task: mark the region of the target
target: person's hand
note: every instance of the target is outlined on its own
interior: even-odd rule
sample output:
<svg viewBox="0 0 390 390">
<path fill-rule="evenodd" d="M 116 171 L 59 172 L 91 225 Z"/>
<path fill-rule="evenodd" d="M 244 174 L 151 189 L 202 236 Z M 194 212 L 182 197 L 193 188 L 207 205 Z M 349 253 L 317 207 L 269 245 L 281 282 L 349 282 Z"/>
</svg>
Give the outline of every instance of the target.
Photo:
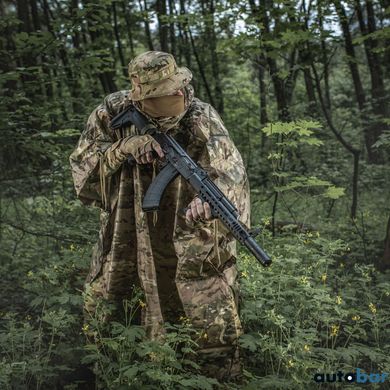
<svg viewBox="0 0 390 390">
<path fill-rule="evenodd" d="M 209 221 L 213 219 L 210 205 L 206 202 L 202 203 L 201 199 L 197 197 L 196 197 L 190 203 L 186 212 L 186 219 L 189 223 L 203 220 L 204 221 Z"/>
<path fill-rule="evenodd" d="M 149 135 L 140 135 L 136 136 L 132 136 L 125 140 L 121 146 L 121 149 L 123 153 L 132 155 L 138 164 L 145 164 L 153 162 L 155 158 L 153 154 L 154 150 L 157 153 L 158 157 L 162 158 L 164 157 L 164 153 L 160 145 L 155 141 L 153 137 Z"/>
</svg>

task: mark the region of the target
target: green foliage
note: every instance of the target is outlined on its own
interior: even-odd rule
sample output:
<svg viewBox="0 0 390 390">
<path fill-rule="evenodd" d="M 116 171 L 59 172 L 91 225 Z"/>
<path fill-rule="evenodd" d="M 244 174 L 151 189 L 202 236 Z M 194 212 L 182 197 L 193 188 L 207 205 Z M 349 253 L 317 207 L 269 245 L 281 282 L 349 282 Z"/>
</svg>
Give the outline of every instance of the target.
<svg viewBox="0 0 390 390">
<path fill-rule="evenodd" d="M 388 150 L 390 147 L 390 131 L 385 131 L 378 139 L 373 146 L 373 147 L 378 148 L 384 148 Z"/>
<path fill-rule="evenodd" d="M 312 389 L 312 374 L 360 367 L 369 371 L 389 372 L 389 273 L 379 273 L 374 266 L 383 262 L 383 240 L 388 217 L 390 172 L 387 154 L 390 142 L 387 108 L 374 109 L 388 98 L 389 89 L 389 29 L 385 22 L 389 14 L 378 2 L 374 7 L 376 31 L 359 33 L 355 1 L 346 10 L 357 60 L 346 55 L 337 13 L 327 2 L 244 2 L 236 0 L 221 2 L 180 2 L 160 18 L 163 28 L 158 29 L 157 2 L 115 2 L 107 0 L 98 3 L 84 2 L 74 9 L 66 2 L 29 2 L 29 13 L 22 9 L 24 2 L 6 3 L 0 23 L 0 83 L 2 94 L 0 113 L 0 271 L 3 280 L 0 307 L 0 389 L 93 389 L 96 381 L 101 389 Z M 196 96 L 206 101 L 214 100 L 247 166 L 252 192 L 252 224 L 263 228 L 259 241 L 275 260 L 269 269 L 261 269 L 245 251 L 239 251 L 242 318 L 244 333 L 240 340 L 245 371 L 243 384 L 222 384 L 200 374 L 196 353 L 196 335 L 186 319 L 177 324 L 166 324 L 166 337 L 163 343 L 147 341 L 143 328 L 131 323 L 142 302 L 141 294 L 123 305 L 124 320 L 100 321 L 113 310 L 103 301 L 95 318 L 85 318 L 82 312 L 82 292 L 92 246 L 97 239 L 98 211 L 84 207 L 75 197 L 68 164 L 69 155 L 88 116 L 110 91 L 129 88 L 125 66 L 133 56 L 151 47 L 159 50 L 162 40 L 159 32 L 174 28 L 167 45 L 181 63 L 193 71 Z M 327 112 L 340 135 L 362 152 L 359 169 L 357 218 L 350 220 L 347 209 L 350 201 L 352 164 L 349 155 L 330 131 L 318 96 L 321 88 Z M 366 104 L 359 107 L 348 61 L 357 63 Z M 377 98 L 369 61 L 376 56 L 382 76 L 384 93 Z M 383 154 L 382 164 L 371 164 L 367 159 L 365 135 L 375 134 L 372 150 Z M 117 13 L 117 32 L 114 31 L 113 5 Z M 314 67 L 320 78 L 320 86 L 315 87 Z M 282 120 L 283 100 L 289 115 Z M 125 63 L 123 67 L 119 54 L 120 46 Z M 150 42 L 144 26 L 150 27 Z M 34 19 L 34 4 L 39 16 Z"/>
<path fill-rule="evenodd" d="M 205 377 L 199 374 L 199 366 L 194 360 L 197 344 L 193 339 L 196 332 L 191 326 L 188 320 L 182 317 L 182 324 L 165 324 L 166 335 L 163 343 L 156 341 L 151 341 L 146 338 L 144 329 L 139 326 L 131 325 L 131 321 L 142 302 L 138 293 L 129 301 L 124 301 L 123 307 L 126 320 L 122 323 L 114 321 L 105 322 L 101 319 L 111 315 L 112 309 L 104 301 L 99 302 L 96 312 L 83 327 L 91 342 L 85 346 L 87 353 L 83 360 L 86 363 L 94 365 L 98 386 L 105 389 L 168 389 L 184 387 L 188 388 L 210 390 L 219 383 L 214 379 Z"/>
<path fill-rule="evenodd" d="M 247 369 L 251 376 L 248 388 L 265 388 L 269 389 L 286 388 L 306 389 L 312 386 L 314 372 L 350 371 L 357 367 L 370 371 L 387 372 L 389 368 L 388 355 L 389 326 L 390 284 L 386 275 L 382 275 L 371 266 L 356 265 L 350 257 L 350 248 L 346 242 L 323 237 L 319 232 L 310 231 L 304 234 L 288 234 L 272 241 L 270 249 L 274 262 L 271 268 L 262 269 L 248 256 L 243 256 L 240 264 L 243 301 L 242 316 L 246 332 L 241 338 L 241 346 L 246 352 Z M 269 234 L 265 232 L 264 238 L 269 244 Z"/>
<path fill-rule="evenodd" d="M 325 190 L 321 195 L 326 198 L 337 199 L 344 195 L 344 189 L 335 186 L 330 181 L 321 179 L 314 176 L 307 176 L 299 175 L 296 171 L 291 169 L 291 161 L 295 157 L 294 153 L 304 147 L 316 147 L 320 146 L 324 143 L 315 136 L 314 129 L 318 129 L 322 127 L 318 122 L 301 120 L 293 122 L 279 122 L 271 123 L 261 129 L 267 137 L 272 139 L 273 143 L 271 146 L 268 158 L 271 162 L 272 166 L 272 176 L 274 180 L 274 190 L 279 193 L 287 191 L 292 191 L 296 192 L 304 190 L 307 191 L 316 188 L 325 188 Z"/>
</svg>

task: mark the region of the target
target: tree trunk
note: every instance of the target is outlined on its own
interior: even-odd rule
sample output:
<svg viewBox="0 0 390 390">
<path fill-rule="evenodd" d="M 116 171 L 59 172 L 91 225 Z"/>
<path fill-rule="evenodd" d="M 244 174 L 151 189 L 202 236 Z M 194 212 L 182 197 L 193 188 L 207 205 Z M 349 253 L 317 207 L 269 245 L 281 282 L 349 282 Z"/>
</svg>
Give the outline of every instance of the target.
<svg viewBox="0 0 390 390">
<path fill-rule="evenodd" d="M 68 86 L 70 94 L 72 98 L 72 108 L 75 113 L 79 113 L 83 110 L 78 100 L 80 96 L 80 91 L 81 87 L 78 78 L 74 74 L 71 64 L 68 58 L 68 54 L 63 45 L 60 45 L 58 51 L 59 56 L 63 65 L 64 72 L 66 76 L 66 83 Z M 50 9 L 47 0 L 43 0 L 43 6 L 44 18 L 48 31 L 52 34 L 54 38 L 57 38 L 54 31 L 50 17 Z M 60 84 L 57 90 L 62 92 L 62 88 Z"/>
<path fill-rule="evenodd" d="M 324 36 L 324 29 L 323 25 L 324 23 L 323 18 L 323 14 L 321 2 L 317 2 L 318 21 L 320 32 L 321 52 L 321 56 L 323 67 L 324 79 L 326 106 L 329 111 L 331 110 L 330 86 L 329 85 L 329 62 L 327 48 L 326 40 Z"/>
<path fill-rule="evenodd" d="M 317 111 L 317 103 L 316 99 L 314 86 L 311 73 L 310 68 L 305 66 L 303 69 L 303 71 L 305 86 L 308 99 L 308 108 L 307 115 L 309 116 L 316 117 Z M 327 104 L 328 102 L 326 98 L 326 100 Z M 326 93 L 325 96 L 327 96 Z M 328 103 L 327 105 L 328 108 Z"/>
<path fill-rule="evenodd" d="M 149 50 L 153 51 L 154 49 L 154 47 L 152 39 L 150 30 L 148 14 L 148 10 L 146 2 L 146 0 L 143 0 L 143 2 L 144 6 L 142 6 L 141 0 L 137 0 L 139 1 L 139 6 L 141 11 L 144 15 L 143 20 L 144 20 L 145 32 L 146 37 Z"/>
<path fill-rule="evenodd" d="M 128 41 L 130 49 L 130 52 L 131 58 L 134 58 L 135 56 L 134 48 L 133 35 L 132 33 L 133 29 L 131 21 L 131 16 L 128 14 L 131 14 L 132 10 L 131 9 L 127 9 L 126 6 L 127 3 L 128 2 L 124 1 L 120 4 L 122 4 L 122 9 L 126 24 L 126 29 Z"/>
<path fill-rule="evenodd" d="M 91 16 L 87 16 L 86 19 L 87 20 L 90 38 L 91 38 L 92 48 L 96 50 L 107 49 L 107 48 L 112 49 L 112 43 L 111 34 L 112 30 L 105 27 L 96 29 L 96 22 Z M 114 79 L 115 75 L 115 70 L 104 70 L 96 72 L 99 79 L 101 83 L 103 89 L 106 94 L 115 92 L 117 89 Z M 104 9 L 107 13 L 107 17 L 110 23 L 111 21 L 111 16 L 109 11 L 105 6 Z M 91 0 L 84 0 L 84 5 L 93 6 Z M 107 60 L 111 59 L 111 54 L 102 54 Z M 103 6 L 98 6 L 102 9 L 103 9 Z"/>
<path fill-rule="evenodd" d="M 16 64 L 12 55 L 11 55 L 15 50 L 15 45 L 12 37 L 15 31 L 10 25 L 5 25 L 4 29 L 0 30 L 9 38 L 6 40 L 0 38 L 0 50 L 2 54 L 0 57 L 0 71 L 5 74 L 15 70 Z M 11 80 L 13 79 L 4 81 L 3 94 L 8 97 L 13 96 L 18 89 L 18 84 L 17 80 Z M 9 99 L 5 99 L 2 101 L 7 103 L 4 109 L 8 111 L 14 109 L 12 101 Z M 6 14 L 4 7 L 4 4 L 0 0 L 0 18 L 5 18 Z"/>
<path fill-rule="evenodd" d="M 378 268 L 382 270 L 390 269 L 390 217 L 389 217 L 387 225 L 385 239 L 384 252 L 382 262 L 378 264 Z"/>
<path fill-rule="evenodd" d="M 197 50 L 192 34 L 190 29 L 188 27 L 188 31 L 193 51 L 198 67 L 204 86 L 206 90 L 207 96 L 209 100 L 209 102 L 214 108 L 215 106 L 213 98 L 209 84 L 208 84 L 204 68 Z"/>
<path fill-rule="evenodd" d="M 114 25 L 114 32 L 117 44 L 118 47 L 117 47 L 121 65 L 122 71 L 123 74 L 126 79 L 127 77 L 127 68 L 124 57 L 122 47 L 122 43 L 121 43 L 119 27 L 117 17 L 116 2 L 114 1 L 112 2 L 112 6 Z"/>
<path fill-rule="evenodd" d="M 369 162 L 376 163 L 382 163 L 383 159 L 380 152 L 371 147 L 378 139 L 386 127 L 383 123 L 383 119 L 387 117 L 388 107 L 387 108 L 386 94 L 383 79 L 383 74 L 379 55 L 375 52 L 378 48 L 376 40 L 371 38 L 364 39 L 364 45 L 368 67 L 370 72 L 371 86 L 371 104 L 374 117 L 370 122 L 366 143 L 368 151 Z M 355 8 L 358 18 L 360 29 L 363 36 L 366 36 L 375 32 L 376 30 L 375 18 L 372 1 L 366 0 L 367 22 L 367 26 L 364 20 L 363 12 L 359 0 L 355 0 Z"/>
<path fill-rule="evenodd" d="M 166 0 L 157 0 L 156 3 L 156 7 L 158 23 L 159 38 L 161 51 L 167 52 L 169 51 L 168 44 L 168 38 L 169 26 L 166 19 L 167 14 L 166 5 Z"/>
<path fill-rule="evenodd" d="M 289 110 L 287 92 L 285 88 L 285 84 L 283 79 L 279 75 L 279 70 L 277 64 L 276 59 L 272 56 L 267 55 L 267 47 L 264 47 L 265 51 L 265 55 L 270 72 L 271 79 L 273 84 L 277 105 L 278 115 L 279 120 L 284 121 L 290 121 L 291 119 Z M 263 4 L 260 8 L 260 14 L 261 22 L 263 25 L 264 31 L 268 37 L 270 34 L 270 23 L 266 8 Z M 273 2 L 270 2 L 269 7 L 273 7 Z"/>
<path fill-rule="evenodd" d="M 71 0 L 70 8 L 69 12 L 72 18 L 72 21 L 76 22 L 77 18 L 78 4 L 78 0 Z M 80 41 L 81 43 L 80 34 L 78 30 L 79 29 L 74 29 L 72 34 L 72 38 L 73 44 L 77 51 L 79 51 L 80 47 Z"/>
<path fill-rule="evenodd" d="M 217 51 L 217 42 L 215 30 L 215 24 L 214 17 L 215 9 L 214 0 L 210 0 L 209 3 L 208 11 L 205 15 L 209 21 L 206 21 L 206 35 L 210 52 L 211 66 L 212 74 L 214 82 L 214 99 L 217 105 L 216 107 L 220 114 L 223 114 L 224 107 L 222 86 L 221 79 L 221 75 L 219 61 Z"/>
<path fill-rule="evenodd" d="M 352 76 L 356 99 L 360 113 L 361 122 L 364 130 L 364 137 L 369 161 L 375 161 L 376 157 L 375 156 L 376 152 L 372 148 L 372 146 L 376 141 L 375 137 L 369 124 L 370 122 L 366 112 L 366 96 L 362 84 L 358 67 L 358 61 L 355 52 L 349 27 L 348 20 L 345 10 L 340 0 L 334 0 L 334 2 L 339 19 L 340 25 L 342 29 L 345 43 L 345 49 L 347 56 L 348 65 Z"/>
<path fill-rule="evenodd" d="M 266 60 L 263 55 L 262 55 L 258 57 L 257 65 L 258 71 L 259 86 L 260 106 L 260 123 L 262 127 L 266 125 L 268 123 L 267 106 L 267 93 L 265 79 L 265 72 Z"/>
<path fill-rule="evenodd" d="M 29 10 L 29 5 L 27 0 L 17 0 L 16 2 L 17 16 L 21 23 L 19 25 L 19 32 L 25 32 L 29 35 L 33 30 Z M 21 77 L 25 90 L 29 93 L 34 93 L 34 91 L 37 86 L 36 84 L 37 78 L 33 71 L 23 72 Z M 19 66 L 28 68 L 36 66 L 36 59 L 29 47 L 25 47 L 19 59 Z"/>
<path fill-rule="evenodd" d="M 182 45 L 181 45 L 185 60 L 186 60 L 186 65 L 191 69 L 192 64 L 191 55 L 191 45 L 188 32 L 189 27 L 188 25 L 188 21 L 181 23 L 179 25 L 182 31 L 183 37 Z M 185 4 L 184 0 L 180 0 L 180 14 L 182 18 L 186 13 Z"/>
<path fill-rule="evenodd" d="M 170 51 L 175 58 L 176 56 L 176 44 L 175 25 L 173 21 L 173 20 L 175 16 L 175 4 L 173 0 L 168 0 L 169 10 L 170 21 L 169 22 L 169 27 L 170 47 Z"/>
<path fill-rule="evenodd" d="M 353 158 L 353 164 L 352 187 L 352 201 L 350 215 L 352 219 L 356 218 L 357 209 L 358 201 L 358 188 L 359 170 L 359 166 L 360 150 L 356 149 L 354 146 L 347 142 L 341 134 L 336 128 L 333 123 L 332 119 L 326 107 L 325 99 L 324 99 L 321 87 L 320 79 L 316 70 L 314 63 L 312 63 L 312 68 L 314 76 L 317 93 L 324 116 L 329 127 L 336 138 L 340 143 L 348 152 L 352 154 Z"/>
</svg>

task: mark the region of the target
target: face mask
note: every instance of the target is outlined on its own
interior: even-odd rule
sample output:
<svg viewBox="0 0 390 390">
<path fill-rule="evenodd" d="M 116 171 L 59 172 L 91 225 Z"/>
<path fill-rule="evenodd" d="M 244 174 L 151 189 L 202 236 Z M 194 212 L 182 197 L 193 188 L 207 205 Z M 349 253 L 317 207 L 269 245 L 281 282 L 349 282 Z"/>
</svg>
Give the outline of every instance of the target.
<svg viewBox="0 0 390 390">
<path fill-rule="evenodd" d="M 165 96 L 153 98 L 148 98 L 140 101 L 142 111 L 154 118 L 163 117 L 174 117 L 180 115 L 185 109 L 184 96 L 176 95 L 168 95 L 170 96 Z"/>
</svg>

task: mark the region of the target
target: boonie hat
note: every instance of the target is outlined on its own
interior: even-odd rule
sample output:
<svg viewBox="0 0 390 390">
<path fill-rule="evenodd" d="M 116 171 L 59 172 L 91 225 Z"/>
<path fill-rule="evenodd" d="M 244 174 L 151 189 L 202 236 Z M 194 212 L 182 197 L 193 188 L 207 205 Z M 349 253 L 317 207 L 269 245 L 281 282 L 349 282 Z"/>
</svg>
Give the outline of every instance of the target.
<svg viewBox="0 0 390 390">
<path fill-rule="evenodd" d="M 178 90 L 187 85 L 192 80 L 192 73 L 187 67 L 178 67 L 174 58 L 171 54 L 157 51 L 149 51 L 136 56 L 129 64 L 128 70 L 130 80 L 132 84 L 131 97 L 132 101 L 138 101 L 146 98 L 159 97 L 173 94 Z"/>
</svg>

